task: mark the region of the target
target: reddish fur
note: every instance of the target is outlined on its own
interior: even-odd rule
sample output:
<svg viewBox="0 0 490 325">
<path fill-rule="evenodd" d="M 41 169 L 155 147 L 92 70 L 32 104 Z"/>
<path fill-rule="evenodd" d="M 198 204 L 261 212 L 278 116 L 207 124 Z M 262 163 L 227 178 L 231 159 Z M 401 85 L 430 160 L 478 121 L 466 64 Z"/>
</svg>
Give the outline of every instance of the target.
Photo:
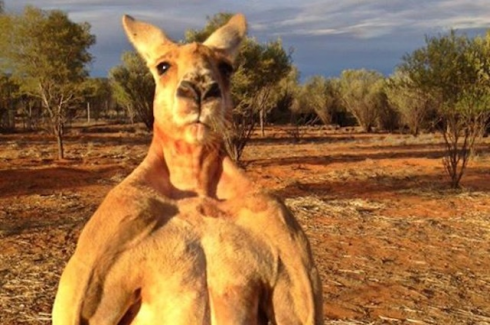
<svg viewBox="0 0 490 325">
<path fill-rule="evenodd" d="M 70 260 L 62 276 L 53 311 L 53 325 L 104 324 L 268 324 L 322 324 L 321 286 L 307 239 L 295 219 L 281 201 L 262 192 L 235 165 L 225 153 L 220 125 L 213 129 L 207 124 L 216 121 L 222 124 L 229 114 L 230 102 L 229 86 L 217 67 L 221 60 L 232 60 L 238 43 L 235 38 L 244 36 L 245 24 L 243 16 L 236 16 L 231 22 L 213 35 L 211 43 L 178 46 L 170 42 L 154 27 L 125 19 L 125 26 L 132 41 L 148 62 L 157 83 L 154 112 L 155 118 L 154 136 L 147 157 L 124 181 L 111 191 L 82 232 L 74 255 Z M 222 96 L 198 107 L 190 99 L 176 96 L 181 79 L 190 80 L 204 89 L 210 81 L 219 83 Z M 162 59 L 171 61 L 170 72 L 161 77 L 156 74 L 154 65 Z M 233 48 L 216 50 L 213 44 L 233 44 Z M 146 43 L 160 37 L 159 46 Z M 192 133 L 196 127 L 206 132 Z"/>
</svg>

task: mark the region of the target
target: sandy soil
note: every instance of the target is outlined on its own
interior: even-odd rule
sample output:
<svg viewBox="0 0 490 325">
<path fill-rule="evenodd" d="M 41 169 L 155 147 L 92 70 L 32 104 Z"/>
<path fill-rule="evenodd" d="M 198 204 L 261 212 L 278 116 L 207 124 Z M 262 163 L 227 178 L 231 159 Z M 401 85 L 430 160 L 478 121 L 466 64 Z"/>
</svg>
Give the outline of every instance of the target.
<svg viewBox="0 0 490 325">
<path fill-rule="evenodd" d="M 248 174 L 260 185 L 282 196 L 293 211 L 309 236 L 323 281 L 326 324 L 490 324 L 490 139 L 481 145 L 462 182 L 463 190 L 450 190 L 441 160 L 443 153 L 439 138 L 425 134 L 416 139 L 408 135 L 358 134 L 339 131 L 333 133 L 324 129 L 310 129 L 303 132 L 300 142 L 294 143 L 285 129 L 270 128 L 264 138 L 256 136 L 246 150 L 243 161 Z M 93 127 L 88 131 L 82 129 L 73 131 L 66 140 L 67 160 L 53 161 L 54 145 L 49 136 L 33 134 L 0 135 L 0 324 L 49 324 L 50 311 L 59 276 L 66 262 L 71 255 L 80 230 L 108 191 L 125 177 L 144 158 L 150 137 L 138 128 Z"/>
</svg>

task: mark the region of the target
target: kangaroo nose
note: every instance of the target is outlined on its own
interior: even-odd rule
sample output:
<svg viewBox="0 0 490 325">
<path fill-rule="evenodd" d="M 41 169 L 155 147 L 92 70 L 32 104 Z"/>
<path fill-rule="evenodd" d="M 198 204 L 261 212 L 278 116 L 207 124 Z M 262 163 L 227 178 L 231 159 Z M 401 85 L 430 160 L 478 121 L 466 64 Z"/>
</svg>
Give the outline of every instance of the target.
<svg viewBox="0 0 490 325">
<path fill-rule="evenodd" d="M 201 98 L 201 92 L 199 88 L 194 84 L 191 82 L 183 80 L 180 84 L 177 90 L 177 96 L 180 97 L 187 99 L 190 99 L 198 103 L 200 102 Z"/>
<path fill-rule="evenodd" d="M 203 86 L 202 88 L 198 86 L 194 83 L 189 81 L 183 80 L 180 84 L 177 90 L 177 96 L 185 99 L 189 99 L 195 101 L 198 105 L 203 101 L 207 100 L 221 97 L 221 91 L 218 83 L 214 82 L 208 84 Z"/>
<path fill-rule="evenodd" d="M 218 84 L 219 83 L 214 82 L 208 85 L 203 93 L 202 100 L 205 101 L 209 99 L 220 98 L 221 96 L 221 90 Z"/>
</svg>

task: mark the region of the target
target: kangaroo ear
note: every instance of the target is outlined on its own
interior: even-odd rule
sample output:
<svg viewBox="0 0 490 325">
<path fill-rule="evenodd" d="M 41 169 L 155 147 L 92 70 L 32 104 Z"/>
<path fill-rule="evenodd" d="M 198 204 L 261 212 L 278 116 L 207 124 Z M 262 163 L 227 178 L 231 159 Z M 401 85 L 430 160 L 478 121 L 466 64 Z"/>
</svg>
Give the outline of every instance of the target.
<svg viewBox="0 0 490 325">
<path fill-rule="evenodd" d="M 211 34 L 203 44 L 207 46 L 224 52 L 227 57 L 231 60 L 234 60 L 238 52 L 240 43 L 246 35 L 247 27 L 246 17 L 242 14 L 236 14 L 223 26 L 218 29 L 212 34 Z"/>
<path fill-rule="evenodd" d="M 175 44 L 164 33 L 161 29 L 151 24 L 135 20 L 134 18 L 128 15 L 124 15 L 122 19 L 122 23 L 128 38 L 138 52 L 147 62 L 153 60 L 157 54 L 156 51 L 157 47 L 168 44 Z"/>
</svg>

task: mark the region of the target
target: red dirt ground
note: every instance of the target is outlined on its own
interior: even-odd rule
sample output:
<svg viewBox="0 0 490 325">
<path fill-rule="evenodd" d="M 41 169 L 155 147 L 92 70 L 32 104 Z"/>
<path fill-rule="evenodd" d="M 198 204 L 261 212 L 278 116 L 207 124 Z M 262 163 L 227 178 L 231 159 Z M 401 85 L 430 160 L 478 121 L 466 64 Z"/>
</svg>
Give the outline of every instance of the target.
<svg viewBox="0 0 490 325">
<path fill-rule="evenodd" d="M 248 173 L 258 184 L 281 196 L 296 215 L 310 239 L 323 281 L 325 324 L 490 324 L 490 142 L 487 138 L 480 147 L 462 182 L 463 190 L 450 190 L 441 160 L 443 155 L 441 141 L 433 135 L 423 135 L 417 138 L 405 135 L 333 133 L 324 129 L 305 130 L 299 143 L 294 143 L 285 128 L 269 128 L 264 138 L 256 136 L 246 150 L 243 162 Z M 53 160 L 55 146 L 49 136 L 32 134 L 0 135 L 0 324 L 49 324 L 50 311 L 60 273 L 72 253 L 80 230 L 108 191 L 124 178 L 144 157 L 150 138 L 148 134 L 135 127 L 92 127 L 88 130 L 73 130 L 66 140 L 67 160 L 60 162 Z"/>
</svg>

